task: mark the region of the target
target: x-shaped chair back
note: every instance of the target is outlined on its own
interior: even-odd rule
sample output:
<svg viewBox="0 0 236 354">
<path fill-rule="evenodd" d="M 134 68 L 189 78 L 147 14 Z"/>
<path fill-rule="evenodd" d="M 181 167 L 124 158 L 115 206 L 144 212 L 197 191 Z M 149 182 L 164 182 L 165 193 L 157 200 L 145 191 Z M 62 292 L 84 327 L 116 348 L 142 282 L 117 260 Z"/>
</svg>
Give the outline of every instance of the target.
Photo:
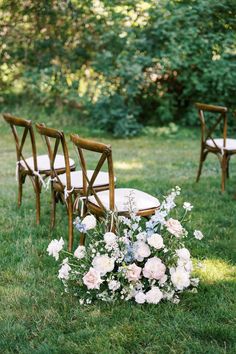
<svg viewBox="0 0 236 354">
<path fill-rule="evenodd" d="M 70 166 L 68 150 L 64 134 L 62 131 L 52 128 L 47 128 L 44 124 L 40 123 L 36 123 L 36 128 L 38 132 L 44 139 L 46 143 L 48 151 L 48 155 L 50 160 L 50 173 L 51 181 L 57 181 L 63 189 L 63 186 L 60 179 L 57 174 L 62 172 L 55 168 L 55 161 L 58 151 L 59 147 L 61 146 L 63 153 L 65 161 L 65 167 L 66 177 L 67 187 L 66 185 L 67 190 L 71 190 L 71 179 L 70 170 L 71 172 Z"/>
<path fill-rule="evenodd" d="M 112 156 L 112 151 L 111 146 L 81 138 L 75 134 L 71 134 L 70 136 L 78 154 L 78 155 L 83 177 L 83 195 L 87 198 L 92 195 L 93 195 L 102 210 L 106 211 L 106 209 L 102 202 L 98 196 L 95 188 L 94 187 L 94 183 L 102 167 L 107 163 L 109 178 L 109 206 L 110 210 L 114 211 L 114 204 L 115 206 L 114 195 L 115 195 L 114 190 L 115 186 L 114 181 L 114 176 Z M 86 162 L 84 154 L 84 150 L 89 151 L 95 152 L 99 154 L 98 161 L 95 169 L 90 179 L 88 176 Z"/>
<path fill-rule="evenodd" d="M 226 145 L 227 131 L 227 108 L 225 107 L 196 103 L 196 108 L 197 106 L 200 122 L 201 122 L 202 144 L 206 144 L 206 140 L 211 140 L 215 149 L 220 150 L 216 143 L 214 139 L 214 134 L 218 128 L 219 130 L 220 128 L 222 136 L 223 140 L 223 147 L 227 146 Z M 214 123 L 210 125 L 210 122 L 206 122 L 206 118 L 205 117 L 204 112 L 209 112 L 215 114 L 219 115 L 218 116 Z"/>
<path fill-rule="evenodd" d="M 35 139 L 35 138 L 31 120 L 26 120 L 22 118 L 19 118 L 7 113 L 4 113 L 3 116 L 4 120 L 10 125 L 14 138 L 15 142 L 17 159 L 17 164 L 21 163 L 20 162 L 20 161 L 24 161 L 25 165 L 27 166 L 28 172 L 32 174 L 33 176 L 33 172 L 38 170 L 37 165 L 37 155 Z M 34 168 L 34 171 L 32 170 L 32 169 L 27 162 L 26 159 L 23 154 L 23 151 L 25 143 L 28 137 L 29 137 L 31 144 L 32 153 Z M 23 133 L 21 137 L 20 136 L 17 127 L 19 127 L 23 129 Z"/>
</svg>

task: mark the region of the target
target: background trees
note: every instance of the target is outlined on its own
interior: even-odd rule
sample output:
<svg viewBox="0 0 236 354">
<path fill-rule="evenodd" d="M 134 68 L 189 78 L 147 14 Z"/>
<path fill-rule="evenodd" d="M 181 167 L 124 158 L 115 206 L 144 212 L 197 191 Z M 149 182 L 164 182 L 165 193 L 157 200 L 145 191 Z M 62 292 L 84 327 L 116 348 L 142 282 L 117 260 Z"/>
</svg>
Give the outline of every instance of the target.
<svg viewBox="0 0 236 354">
<path fill-rule="evenodd" d="M 42 104 L 48 107 L 55 107 L 55 104 L 71 105 L 77 108 L 99 127 L 107 130 L 116 135 L 136 135 L 144 124 L 160 125 L 173 121 L 192 126 L 196 121 L 193 103 L 197 101 L 226 105 L 234 109 L 236 105 L 235 93 L 236 71 L 236 5 L 234 0 L 225 0 L 218 2 L 211 0 L 136 0 L 92 0 L 75 1 L 49 0 L 36 1 L 32 0 L 19 1 L 13 0 L 1 0 L 1 48 L 0 81 L 3 100 L 7 102 L 10 98 Z"/>
</svg>

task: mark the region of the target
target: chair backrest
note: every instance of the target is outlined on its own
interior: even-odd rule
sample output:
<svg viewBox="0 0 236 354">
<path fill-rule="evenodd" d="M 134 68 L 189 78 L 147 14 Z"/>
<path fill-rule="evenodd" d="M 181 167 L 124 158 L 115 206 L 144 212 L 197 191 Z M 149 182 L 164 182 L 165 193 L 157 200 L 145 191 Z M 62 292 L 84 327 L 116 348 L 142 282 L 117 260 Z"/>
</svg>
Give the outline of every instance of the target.
<svg viewBox="0 0 236 354">
<path fill-rule="evenodd" d="M 55 161 L 58 151 L 61 146 L 63 152 L 65 163 L 66 181 L 67 185 L 66 186 L 67 190 L 71 190 L 71 183 L 70 164 L 68 150 L 64 134 L 62 131 L 53 128 L 49 128 L 44 125 L 46 124 L 40 123 L 35 124 L 37 130 L 39 134 L 43 137 L 47 147 L 48 155 L 50 162 L 50 174 L 51 180 L 57 181 L 63 188 L 63 186 L 57 174 L 62 172 L 55 167 Z M 53 138 L 53 143 L 52 141 Z"/>
<path fill-rule="evenodd" d="M 81 166 L 83 178 L 83 194 L 87 197 L 93 195 L 97 202 L 100 207 L 105 211 L 107 210 L 99 198 L 94 187 L 94 183 L 98 174 L 103 166 L 107 163 L 109 178 L 109 207 L 113 212 L 115 203 L 114 198 L 114 176 L 112 156 L 112 151 L 111 146 L 102 143 L 89 140 L 81 138 L 75 134 L 71 134 L 70 137 L 75 147 L 78 154 L 80 166 Z M 100 159 L 98 156 L 98 161 L 95 169 L 92 176 L 88 177 L 86 159 L 85 160 L 84 150 L 89 151 L 100 154 Z"/>
<path fill-rule="evenodd" d="M 226 107 L 210 105 L 200 103 L 196 103 L 196 108 L 197 108 L 201 124 L 202 139 L 202 143 L 205 143 L 209 138 L 213 143 L 215 148 L 218 148 L 213 136 L 217 129 L 220 127 L 223 140 L 223 144 L 224 148 L 226 146 L 227 130 L 227 109 Z M 214 123 L 209 124 L 211 123 L 206 122 L 206 119 L 204 114 L 205 112 L 209 112 L 217 115 L 217 117 L 214 121 Z"/>
<path fill-rule="evenodd" d="M 22 118 L 16 117 L 8 113 L 4 113 L 3 116 L 4 120 L 10 125 L 14 138 L 15 142 L 17 159 L 17 163 L 19 163 L 19 161 L 23 160 L 29 171 L 33 172 L 31 167 L 28 164 L 23 154 L 24 146 L 27 139 L 29 137 L 31 145 L 32 154 L 34 167 L 34 171 L 38 171 L 37 164 L 37 153 L 34 133 L 31 121 Z M 18 128 L 19 128 L 24 131 L 23 132 L 20 138 L 20 133 Z"/>
</svg>

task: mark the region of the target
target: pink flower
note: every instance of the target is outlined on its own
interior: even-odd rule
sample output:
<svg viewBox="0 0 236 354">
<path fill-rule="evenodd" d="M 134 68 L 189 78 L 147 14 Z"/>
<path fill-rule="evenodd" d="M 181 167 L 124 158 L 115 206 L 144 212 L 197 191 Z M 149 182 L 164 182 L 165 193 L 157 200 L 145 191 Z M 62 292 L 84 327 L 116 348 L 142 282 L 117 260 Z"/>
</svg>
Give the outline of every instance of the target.
<svg viewBox="0 0 236 354">
<path fill-rule="evenodd" d="M 143 272 L 144 277 L 151 279 L 155 279 L 158 280 L 162 279 L 165 274 L 166 268 L 166 267 L 162 262 L 160 258 L 156 257 L 153 257 L 148 259 L 144 267 Z"/>
<path fill-rule="evenodd" d="M 140 279 L 140 275 L 142 270 L 142 268 L 137 266 L 134 262 L 133 264 L 130 264 L 127 268 L 126 278 L 130 281 L 136 281 Z"/>
<path fill-rule="evenodd" d="M 182 236 L 184 232 L 184 230 L 182 226 L 178 220 L 171 218 L 168 221 L 167 219 L 166 225 L 165 225 L 168 231 L 172 234 L 177 237 L 177 238 Z"/>
<path fill-rule="evenodd" d="M 99 289 L 100 287 L 101 282 L 102 284 L 102 279 L 100 277 L 100 273 L 93 268 L 91 267 L 88 272 L 87 272 L 83 278 L 83 281 L 85 285 L 86 285 L 88 289 Z"/>
</svg>

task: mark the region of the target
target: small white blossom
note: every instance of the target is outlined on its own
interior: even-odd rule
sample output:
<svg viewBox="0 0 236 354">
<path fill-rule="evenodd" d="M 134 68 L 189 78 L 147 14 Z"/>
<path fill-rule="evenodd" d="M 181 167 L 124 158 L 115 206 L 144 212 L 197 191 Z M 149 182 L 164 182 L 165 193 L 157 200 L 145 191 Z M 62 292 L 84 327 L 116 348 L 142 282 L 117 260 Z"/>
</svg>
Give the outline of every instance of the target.
<svg viewBox="0 0 236 354">
<path fill-rule="evenodd" d="M 140 304 L 141 304 L 145 303 L 146 299 L 146 297 L 144 293 L 142 292 L 138 292 L 135 296 L 135 301 Z"/>
<path fill-rule="evenodd" d="M 59 270 L 58 278 L 61 279 L 63 279 L 68 280 L 69 278 L 69 273 L 71 269 L 71 268 L 67 262 L 68 262 L 68 258 L 65 260 L 64 260 L 62 265 L 60 269 Z"/>
<path fill-rule="evenodd" d="M 195 238 L 198 240 L 200 240 L 204 237 L 201 231 L 199 230 L 195 230 L 194 233 Z"/>
<path fill-rule="evenodd" d="M 191 285 L 195 287 L 197 287 L 199 284 L 199 278 L 191 278 L 190 281 Z"/>
<path fill-rule="evenodd" d="M 184 202 L 183 207 L 186 211 L 191 211 L 193 207 L 189 202 Z"/>
<path fill-rule="evenodd" d="M 81 246 L 78 246 L 76 250 L 74 252 L 74 256 L 78 259 L 82 259 L 84 258 L 86 253 L 86 249 L 85 246 L 79 245 Z"/>
<path fill-rule="evenodd" d="M 119 283 L 121 282 L 114 280 L 112 280 L 108 282 L 108 288 L 114 292 L 115 291 L 119 289 L 121 284 Z"/>
</svg>

